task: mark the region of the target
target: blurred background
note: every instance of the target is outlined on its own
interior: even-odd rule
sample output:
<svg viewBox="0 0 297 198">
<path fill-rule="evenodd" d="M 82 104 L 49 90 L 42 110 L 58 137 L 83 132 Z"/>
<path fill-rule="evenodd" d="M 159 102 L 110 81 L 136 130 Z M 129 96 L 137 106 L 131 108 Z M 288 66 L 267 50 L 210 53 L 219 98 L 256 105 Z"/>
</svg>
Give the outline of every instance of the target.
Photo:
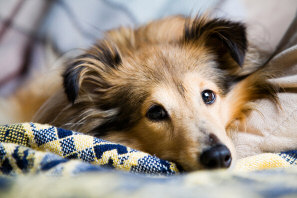
<svg viewBox="0 0 297 198">
<path fill-rule="evenodd" d="M 238 21 L 244 21 L 248 26 L 248 35 L 251 40 L 272 53 L 281 39 L 296 14 L 297 4 L 296 0 L 205 0 L 86 0 L 0 0 L 0 96 L 7 96 L 12 93 L 21 85 L 33 75 L 43 69 L 62 65 L 57 61 L 57 57 L 73 56 L 78 49 L 87 48 L 98 39 L 102 38 L 104 31 L 121 26 L 125 26 L 136 27 L 149 21 L 171 15 L 181 14 L 187 16 L 207 12 L 213 16 L 226 18 Z"/>
</svg>

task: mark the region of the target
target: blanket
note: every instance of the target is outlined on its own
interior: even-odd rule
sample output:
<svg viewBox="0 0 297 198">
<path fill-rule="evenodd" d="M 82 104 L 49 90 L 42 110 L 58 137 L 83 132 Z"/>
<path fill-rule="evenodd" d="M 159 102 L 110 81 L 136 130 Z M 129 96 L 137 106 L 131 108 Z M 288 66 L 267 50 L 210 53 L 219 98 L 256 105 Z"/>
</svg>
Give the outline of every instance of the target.
<svg viewBox="0 0 297 198">
<path fill-rule="evenodd" d="M 156 197 L 223 197 L 265 197 L 297 197 L 297 185 L 296 181 L 297 173 L 297 151 L 289 151 L 275 154 L 269 153 L 243 158 L 233 170 L 200 171 L 180 174 L 180 170 L 173 163 L 162 160 L 148 154 L 124 146 L 72 131 L 67 130 L 48 125 L 43 125 L 35 123 L 21 123 L 23 124 L 6 125 L 0 126 L 0 197 L 123 197 L 151 197 L 152 193 Z"/>
<path fill-rule="evenodd" d="M 33 123 L 25 123 L 21 124 L 5 125 L 0 126 L 0 170 L 2 174 L 9 175 L 32 174 L 44 173 L 48 175 L 73 175 L 81 173 L 114 169 L 137 173 L 155 175 L 173 175 L 181 172 L 173 162 L 169 162 L 148 154 L 125 146 L 100 139 L 95 137 L 49 125 Z M 236 165 L 235 170 L 257 170 L 280 167 L 289 167 L 297 165 L 297 151 L 288 151 L 276 154 L 268 153 L 254 156 L 242 159 Z"/>
<path fill-rule="evenodd" d="M 201 171 L 182 175 L 167 177 L 147 177 L 145 176 L 106 171 L 93 172 L 90 174 L 81 174 L 74 176 L 52 177 L 41 175 L 27 175 L 15 177 L 10 177 L 0 176 L 0 198 L 9 198 L 16 197 L 20 198 L 29 197 L 71 197 L 75 198 L 80 197 L 109 197 L 150 198 L 148 197 L 161 198 L 167 197 L 174 198 L 184 197 L 191 198 L 195 197 L 212 198 L 220 198 L 224 197 L 237 198 L 275 198 L 290 197 L 292 198 L 297 196 L 297 168 L 271 169 L 261 171 L 243 172 L 213 171 Z"/>
<path fill-rule="evenodd" d="M 106 168 L 113 168 L 138 173 L 158 174 L 171 175 L 177 173 L 178 169 L 174 163 L 163 160 L 143 152 L 138 151 L 128 147 L 83 134 L 63 129 L 48 125 L 44 125 L 32 123 L 25 123 L 23 124 L 6 125 L 0 127 L 0 169 L 3 174 L 15 175 L 19 173 L 36 173 L 46 171 L 50 174 L 60 174 L 72 172 L 83 172 L 89 170 L 102 170 L 99 168 L 83 162 L 88 162 Z M 79 159 L 82 161 L 74 161 L 70 159 Z"/>
</svg>

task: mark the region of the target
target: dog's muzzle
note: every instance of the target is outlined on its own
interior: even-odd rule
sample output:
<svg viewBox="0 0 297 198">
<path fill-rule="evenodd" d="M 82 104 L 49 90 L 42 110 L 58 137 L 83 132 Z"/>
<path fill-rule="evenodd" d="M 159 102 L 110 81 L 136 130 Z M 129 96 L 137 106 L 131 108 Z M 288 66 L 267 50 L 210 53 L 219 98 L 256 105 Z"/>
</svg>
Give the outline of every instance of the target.
<svg viewBox="0 0 297 198">
<path fill-rule="evenodd" d="M 208 149 L 204 151 L 203 151 L 200 157 L 200 162 L 204 167 L 208 169 L 223 168 L 228 168 L 231 164 L 232 159 L 230 150 L 224 145 L 220 144 L 217 144 Z"/>
</svg>

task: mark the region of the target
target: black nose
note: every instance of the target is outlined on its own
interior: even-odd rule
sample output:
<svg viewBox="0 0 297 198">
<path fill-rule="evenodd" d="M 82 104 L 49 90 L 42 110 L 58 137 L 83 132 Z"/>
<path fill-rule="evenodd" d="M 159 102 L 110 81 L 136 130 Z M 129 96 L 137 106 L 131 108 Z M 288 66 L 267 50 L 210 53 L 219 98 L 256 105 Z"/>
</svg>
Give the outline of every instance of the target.
<svg viewBox="0 0 297 198">
<path fill-rule="evenodd" d="M 230 166 L 232 159 L 230 151 L 226 146 L 221 144 L 218 144 L 205 151 L 201 153 L 200 160 L 200 161 L 202 165 L 209 169 L 220 168 L 227 168 Z"/>
</svg>

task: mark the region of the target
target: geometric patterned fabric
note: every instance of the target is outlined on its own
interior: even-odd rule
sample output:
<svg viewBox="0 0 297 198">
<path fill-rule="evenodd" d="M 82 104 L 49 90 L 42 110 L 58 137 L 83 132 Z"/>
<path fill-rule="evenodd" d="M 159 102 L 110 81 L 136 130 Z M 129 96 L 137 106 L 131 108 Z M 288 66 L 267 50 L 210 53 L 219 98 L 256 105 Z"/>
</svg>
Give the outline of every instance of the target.
<svg viewBox="0 0 297 198">
<path fill-rule="evenodd" d="M 13 174 L 30 172 L 35 173 L 41 171 L 48 171 L 52 174 L 62 174 L 62 170 L 67 168 L 69 173 L 82 169 L 86 169 L 94 170 L 108 168 L 123 170 L 135 173 L 146 173 L 154 175 L 172 175 L 179 172 L 175 164 L 158 158 L 149 154 L 135 150 L 125 146 L 107 141 L 91 136 L 55 127 L 48 125 L 32 123 L 24 123 L 22 124 L 4 125 L 0 127 L 0 171 L 4 174 Z M 75 166 L 69 165 L 74 163 Z"/>
<path fill-rule="evenodd" d="M 111 169 L 127 171 L 133 173 L 155 175 L 174 175 L 180 172 L 175 164 L 158 158 L 147 153 L 143 152 L 115 143 L 80 133 L 44 124 L 30 123 L 20 123 L 22 124 L 4 125 L 0 126 L 0 174 L 10 175 L 43 173 L 49 175 L 69 175 L 93 171 L 106 171 Z M 297 166 L 297 150 L 293 150 L 279 153 L 266 153 L 248 157 L 238 160 L 234 169 L 236 171 L 248 171 Z"/>
</svg>

